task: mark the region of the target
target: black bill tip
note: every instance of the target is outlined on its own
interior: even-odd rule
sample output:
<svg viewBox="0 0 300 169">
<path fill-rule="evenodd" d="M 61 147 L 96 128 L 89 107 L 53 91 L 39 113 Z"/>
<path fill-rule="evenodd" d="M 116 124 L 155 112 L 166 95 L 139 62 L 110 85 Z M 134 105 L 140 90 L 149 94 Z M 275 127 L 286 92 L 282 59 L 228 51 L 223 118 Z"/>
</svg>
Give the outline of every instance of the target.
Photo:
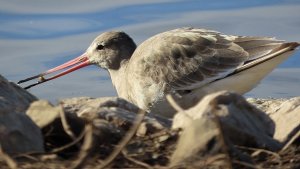
<svg viewBox="0 0 300 169">
<path fill-rule="evenodd" d="M 19 84 L 32 80 L 43 76 L 43 74 L 41 74 L 27 78 L 23 80 L 18 81 L 17 84 Z"/>
</svg>

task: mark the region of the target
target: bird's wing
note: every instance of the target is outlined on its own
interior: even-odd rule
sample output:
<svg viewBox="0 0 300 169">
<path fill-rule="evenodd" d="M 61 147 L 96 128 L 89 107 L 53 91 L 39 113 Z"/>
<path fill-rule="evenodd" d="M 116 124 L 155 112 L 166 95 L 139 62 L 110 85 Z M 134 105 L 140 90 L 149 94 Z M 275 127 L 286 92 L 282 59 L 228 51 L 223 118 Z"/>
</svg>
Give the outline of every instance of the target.
<svg viewBox="0 0 300 169">
<path fill-rule="evenodd" d="M 144 42 L 137 48 L 132 57 L 131 60 L 136 67 L 136 71 L 143 73 L 141 76 L 148 77 L 152 83 L 163 83 L 176 90 L 190 90 L 200 87 L 217 79 L 222 78 L 231 73 L 249 59 L 248 53 L 241 47 L 232 41 L 230 36 L 223 35 L 217 32 L 203 29 L 187 28 L 182 28 L 165 32 L 152 37 Z"/>
<path fill-rule="evenodd" d="M 260 37 L 242 36 L 232 36 L 231 40 L 238 45 L 242 47 L 245 51 L 249 53 L 249 59 L 246 61 L 249 62 L 267 55 L 274 51 L 274 49 L 276 49 L 280 47 L 284 42 L 283 40 L 278 40 L 274 38 L 268 37 Z"/>
</svg>

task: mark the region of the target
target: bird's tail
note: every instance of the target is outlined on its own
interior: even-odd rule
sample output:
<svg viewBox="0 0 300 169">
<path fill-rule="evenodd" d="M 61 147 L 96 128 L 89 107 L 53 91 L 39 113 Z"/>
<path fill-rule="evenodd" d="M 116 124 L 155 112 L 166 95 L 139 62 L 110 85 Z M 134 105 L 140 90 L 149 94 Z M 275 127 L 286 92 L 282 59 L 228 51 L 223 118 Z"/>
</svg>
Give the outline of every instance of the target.
<svg viewBox="0 0 300 169">
<path fill-rule="evenodd" d="M 238 44 L 240 46 L 246 51 L 249 53 L 249 57 L 248 62 L 260 58 L 269 54 L 275 50 L 276 49 L 280 48 L 283 43 L 284 45 L 284 41 L 275 39 L 276 38 L 264 37 L 256 37 L 242 36 L 238 36 L 234 39 L 234 43 Z"/>
</svg>

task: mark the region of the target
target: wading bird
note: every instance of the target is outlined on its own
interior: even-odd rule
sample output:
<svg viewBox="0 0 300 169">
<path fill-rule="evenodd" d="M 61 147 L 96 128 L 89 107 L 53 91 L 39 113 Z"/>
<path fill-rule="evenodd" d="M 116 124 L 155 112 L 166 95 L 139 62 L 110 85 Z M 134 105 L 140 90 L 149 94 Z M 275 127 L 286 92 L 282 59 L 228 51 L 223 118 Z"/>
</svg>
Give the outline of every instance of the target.
<svg viewBox="0 0 300 169">
<path fill-rule="evenodd" d="M 143 42 L 137 47 L 133 40 L 125 33 L 116 31 L 106 32 L 99 35 L 82 55 L 66 63 L 45 72 L 18 82 L 22 83 L 39 77 L 39 81 L 24 88 L 28 88 L 43 83 L 89 65 L 96 65 L 108 71 L 119 96 L 137 105 L 141 108 L 165 115 L 171 115 L 174 110 L 166 101 L 166 94 L 171 94 L 181 107 L 186 108 L 193 106 L 206 94 L 222 90 L 228 90 L 243 94 L 249 91 L 253 88 L 269 73 L 279 64 L 294 52 L 299 43 L 295 42 L 285 42 L 274 38 L 264 37 L 239 36 L 225 35 L 215 31 L 195 28 L 181 28 L 161 33 L 154 36 Z M 66 68 L 70 68 L 52 77 L 46 78 L 43 76 Z"/>
</svg>

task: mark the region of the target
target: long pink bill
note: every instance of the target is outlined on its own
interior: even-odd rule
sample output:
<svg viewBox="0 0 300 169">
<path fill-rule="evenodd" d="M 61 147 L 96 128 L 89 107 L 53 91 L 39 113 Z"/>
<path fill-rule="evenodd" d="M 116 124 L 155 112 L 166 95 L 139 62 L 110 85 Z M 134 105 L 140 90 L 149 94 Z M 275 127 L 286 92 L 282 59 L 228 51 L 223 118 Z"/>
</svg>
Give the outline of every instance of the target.
<svg viewBox="0 0 300 169">
<path fill-rule="evenodd" d="M 47 71 L 37 75 L 19 81 L 18 84 L 20 84 L 34 79 L 38 78 L 38 80 L 37 82 L 32 84 L 25 87 L 24 88 L 24 89 L 28 89 L 34 86 L 38 85 L 47 81 L 55 79 L 62 76 L 79 69 L 84 67 L 90 65 L 90 63 L 86 54 L 84 54 L 80 56 L 65 63 L 54 68 L 47 70 Z M 66 69 L 67 67 L 68 69 L 62 72 L 48 78 L 45 78 L 44 76 L 57 71 L 61 70 Z"/>
</svg>

